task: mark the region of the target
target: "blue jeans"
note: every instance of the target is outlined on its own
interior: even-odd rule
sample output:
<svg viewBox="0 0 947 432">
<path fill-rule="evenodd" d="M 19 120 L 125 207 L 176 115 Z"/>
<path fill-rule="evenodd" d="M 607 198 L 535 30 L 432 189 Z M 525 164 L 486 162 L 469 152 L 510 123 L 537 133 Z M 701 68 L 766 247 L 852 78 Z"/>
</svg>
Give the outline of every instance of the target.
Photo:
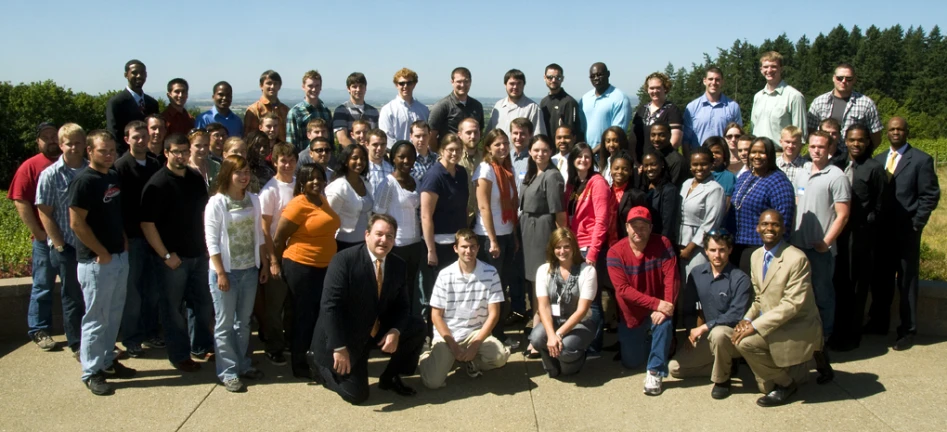
<svg viewBox="0 0 947 432">
<path fill-rule="evenodd" d="M 634 369 L 639 367 L 647 362 L 647 369 L 654 372 L 663 377 L 668 377 L 668 356 L 672 337 L 674 332 L 672 323 L 670 318 L 666 319 L 660 324 L 654 325 L 649 315 L 643 319 L 639 325 L 633 328 L 628 328 L 624 321 L 618 324 L 618 335 L 621 347 L 622 365 L 627 368 Z"/>
<path fill-rule="evenodd" d="M 161 311 L 164 315 L 165 339 L 169 360 L 175 364 L 190 358 L 190 352 L 207 353 L 213 349 L 212 322 L 213 306 L 210 294 L 207 288 L 208 258 L 204 257 L 182 258 L 180 266 L 173 270 L 163 263 L 160 264 L 162 279 L 161 299 L 163 304 Z M 191 314 L 194 320 L 189 332 L 188 326 L 189 322 L 187 314 Z"/>
<path fill-rule="evenodd" d="M 128 253 L 111 254 L 112 260 L 107 264 L 101 265 L 94 261 L 78 264 L 78 277 L 81 284 L 86 310 L 82 318 L 80 358 L 82 369 L 82 380 L 86 381 L 95 373 L 110 368 L 115 358 L 114 345 L 121 324 L 127 288 L 128 272 Z"/>
<path fill-rule="evenodd" d="M 32 287 L 28 309 L 28 334 L 31 339 L 39 331 L 45 331 L 49 334 L 52 324 L 52 294 L 55 282 L 56 272 L 51 262 L 50 249 L 45 241 L 34 240 L 32 242 Z"/>
<path fill-rule="evenodd" d="M 832 334 L 834 325 L 835 305 L 835 292 L 833 280 L 835 268 L 835 259 L 831 251 L 819 252 L 814 249 L 808 248 L 803 250 L 810 263 L 813 289 L 816 304 L 820 314 L 823 330 L 823 337 L 827 340 Z"/>
<path fill-rule="evenodd" d="M 145 339 L 157 336 L 158 316 L 158 296 L 156 292 L 158 285 L 155 259 L 150 247 L 145 238 L 130 238 L 128 254 L 129 267 L 128 276 L 127 293 L 121 328 L 122 345 L 139 347 Z"/>
<path fill-rule="evenodd" d="M 527 280 L 524 272 L 525 266 L 523 244 L 521 233 L 518 226 L 513 233 L 519 241 L 520 247 L 518 251 L 514 252 L 512 258 L 508 271 L 508 282 L 511 306 L 511 311 L 522 315 L 526 315 Z"/>
<path fill-rule="evenodd" d="M 248 353 L 250 334 L 250 320 L 256 296 L 259 268 L 253 267 L 248 269 L 234 270 L 226 274 L 231 288 L 226 292 L 219 290 L 217 273 L 213 270 L 209 270 L 209 286 L 215 313 L 215 323 L 214 332 L 216 352 L 216 374 L 222 382 L 235 378 L 251 369 L 251 362 Z"/>
<path fill-rule="evenodd" d="M 61 288 L 64 330 L 69 348 L 74 351 L 79 350 L 82 330 L 82 319 L 85 312 L 85 304 L 82 291 L 77 273 L 78 264 L 75 248 L 67 244 L 61 253 L 54 249 L 50 249 L 50 262 L 53 268 L 57 268 L 61 283 Z"/>
</svg>

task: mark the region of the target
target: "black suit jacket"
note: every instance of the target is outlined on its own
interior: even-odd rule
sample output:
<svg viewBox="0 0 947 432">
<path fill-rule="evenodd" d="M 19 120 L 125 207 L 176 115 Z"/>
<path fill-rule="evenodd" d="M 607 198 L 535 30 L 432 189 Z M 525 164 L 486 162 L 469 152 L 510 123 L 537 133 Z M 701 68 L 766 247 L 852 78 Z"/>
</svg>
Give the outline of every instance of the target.
<svg viewBox="0 0 947 432">
<path fill-rule="evenodd" d="M 913 229 L 920 232 L 928 221 L 931 214 L 938 204 L 940 196 L 940 190 L 932 158 L 924 152 L 906 144 L 906 148 L 888 184 L 883 205 L 884 218 L 886 222 L 894 224 L 897 229 Z M 874 159 L 885 168 L 890 150 L 876 155 Z"/>
<path fill-rule="evenodd" d="M 405 334 L 410 321 L 410 302 L 405 280 L 405 263 L 401 258 L 389 253 L 385 259 L 382 292 L 378 297 L 374 266 L 370 259 L 366 244 L 338 252 L 330 262 L 324 284 L 319 316 L 316 324 L 311 348 L 319 365 L 328 368 L 333 366 L 332 354 L 336 348 L 347 347 L 352 364 L 367 356 L 367 344 L 372 338 L 370 334 L 376 318 L 380 320 L 379 336 L 394 328 Z"/>
<path fill-rule="evenodd" d="M 106 114 L 107 130 L 113 134 L 116 140 L 116 148 L 119 154 L 123 154 L 128 150 L 128 146 L 123 139 L 124 135 L 124 129 L 129 122 L 136 120 L 143 120 L 149 115 L 158 113 L 159 109 L 158 103 L 155 99 L 144 93 L 145 106 L 145 110 L 141 111 L 133 96 L 126 88 L 113 96 L 108 100 L 106 108 Z"/>
</svg>

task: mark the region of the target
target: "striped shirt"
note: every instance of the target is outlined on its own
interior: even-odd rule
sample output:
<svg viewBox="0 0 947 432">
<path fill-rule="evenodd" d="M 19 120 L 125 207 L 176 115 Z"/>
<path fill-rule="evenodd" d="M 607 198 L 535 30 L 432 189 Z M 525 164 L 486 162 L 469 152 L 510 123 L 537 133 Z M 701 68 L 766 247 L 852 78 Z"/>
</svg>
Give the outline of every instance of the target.
<svg viewBox="0 0 947 432">
<path fill-rule="evenodd" d="M 464 275 L 461 271 L 459 264 L 455 262 L 443 269 L 438 275 L 431 295 L 430 306 L 436 308 L 444 310 L 444 320 L 454 339 L 458 341 L 464 340 L 469 335 L 483 326 L 487 320 L 489 304 L 500 303 L 505 301 L 499 277 L 495 267 L 478 260 L 473 273 Z M 443 337 L 438 332 L 434 332 L 433 342 L 443 341 Z"/>
<path fill-rule="evenodd" d="M 61 155 L 58 160 L 42 171 L 39 177 L 35 202 L 37 206 L 44 205 L 52 207 L 54 220 L 61 233 L 66 244 L 77 247 L 77 239 L 74 232 L 70 227 L 68 214 L 69 202 L 67 190 L 77 173 L 88 165 L 88 161 L 83 159 L 81 168 L 73 169 L 66 166 Z M 51 238 L 47 243 L 52 244 Z"/>
<path fill-rule="evenodd" d="M 847 130 L 855 124 L 861 124 L 865 126 L 873 133 L 883 130 L 883 128 L 877 108 L 872 99 L 858 92 L 853 92 L 846 104 L 841 123 L 841 135 L 844 137 Z M 817 129 L 822 120 L 832 117 L 833 106 L 836 99 L 832 91 L 815 98 L 811 104 L 807 114 L 807 122 L 810 129 Z M 838 148 L 842 150 L 847 149 L 844 139 L 838 143 Z"/>
<path fill-rule="evenodd" d="M 387 160 L 382 160 L 382 164 L 377 164 L 373 162 L 369 161 L 369 169 L 367 175 L 367 179 L 371 188 L 369 191 L 374 199 L 377 201 L 378 197 L 376 194 L 379 186 L 385 179 L 390 174 L 394 173 L 394 167 Z"/>
<path fill-rule="evenodd" d="M 293 145 L 297 152 L 304 149 L 308 149 L 310 142 L 307 137 L 307 126 L 310 120 L 320 118 L 326 122 L 326 126 L 332 128 L 332 114 L 324 104 L 322 100 L 319 100 L 318 105 L 314 106 L 304 100 L 290 109 L 286 118 L 286 124 L 285 139 L 289 144 Z"/>
</svg>

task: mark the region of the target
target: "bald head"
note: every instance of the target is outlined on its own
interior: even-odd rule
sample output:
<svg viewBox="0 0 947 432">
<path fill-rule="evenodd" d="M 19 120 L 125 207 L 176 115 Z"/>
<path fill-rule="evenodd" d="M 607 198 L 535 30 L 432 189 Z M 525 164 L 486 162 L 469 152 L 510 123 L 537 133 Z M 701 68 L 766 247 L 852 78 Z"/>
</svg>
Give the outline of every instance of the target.
<svg viewBox="0 0 947 432">
<path fill-rule="evenodd" d="M 590 81 L 595 89 L 597 94 L 602 94 L 610 85 L 609 81 L 610 73 L 604 63 L 600 62 L 595 62 L 590 68 Z"/>
<path fill-rule="evenodd" d="M 901 117 L 892 117 L 887 123 L 887 136 L 892 147 L 896 149 L 900 148 L 907 143 L 909 135 L 909 129 L 907 121 Z"/>
</svg>

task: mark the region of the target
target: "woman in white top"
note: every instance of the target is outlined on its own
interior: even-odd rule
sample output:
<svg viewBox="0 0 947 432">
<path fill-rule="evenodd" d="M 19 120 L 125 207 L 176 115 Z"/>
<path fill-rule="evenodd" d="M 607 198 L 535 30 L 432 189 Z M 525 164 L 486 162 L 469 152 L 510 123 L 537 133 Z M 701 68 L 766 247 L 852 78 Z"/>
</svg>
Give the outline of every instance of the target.
<svg viewBox="0 0 947 432">
<path fill-rule="evenodd" d="M 680 253 L 680 262 L 683 274 L 684 281 L 695 266 L 708 262 L 706 255 L 702 249 L 703 238 L 706 233 L 723 225 L 725 219 L 726 197 L 723 187 L 715 181 L 712 172 L 714 157 L 711 151 L 704 147 L 695 148 L 690 156 L 690 168 L 693 178 L 687 179 L 682 186 L 680 193 L 681 201 L 681 219 L 679 239 Z"/>
<path fill-rule="evenodd" d="M 374 206 L 371 190 L 369 184 L 363 176 L 368 166 L 368 152 L 366 148 L 358 144 L 351 144 L 343 148 L 339 157 L 340 165 L 335 174 L 335 178 L 326 188 L 325 193 L 329 205 L 341 219 L 341 227 L 335 236 L 339 251 L 363 243 L 368 219 Z"/>
<path fill-rule="evenodd" d="M 268 262 L 270 250 L 262 231 L 261 206 L 257 196 L 247 190 L 252 174 L 246 159 L 240 156 L 227 156 L 223 161 L 218 177 L 216 194 L 210 198 L 205 208 L 204 217 L 205 242 L 210 256 L 209 282 L 215 313 L 216 373 L 228 391 L 237 392 L 245 390 L 241 378 L 257 380 L 263 377 L 263 373 L 252 367 L 248 352 L 250 333 L 250 319 L 255 300 L 258 283 L 267 283 L 269 272 L 267 266 L 261 266 L 261 262 Z"/>
<path fill-rule="evenodd" d="M 515 252 L 519 247 L 514 231 L 517 221 L 517 207 L 518 199 L 515 176 L 510 159 L 510 140 L 502 129 L 493 129 L 483 139 L 484 151 L 483 161 L 475 168 L 472 179 L 476 186 L 476 198 L 478 206 L 473 230 L 478 236 L 480 247 L 478 259 L 495 267 L 500 277 L 502 286 L 507 286 L 509 269 L 505 270 L 505 263 L 512 262 Z M 503 329 L 501 325 L 495 328 L 494 335 L 502 340 Z"/>
<path fill-rule="evenodd" d="M 409 293 L 412 314 L 420 314 L 419 290 L 415 286 L 421 262 L 425 257 L 427 251 L 422 238 L 419 214 L 420 204 L 420 196 L 415 179 L 411 175 L 415 166 L 417 151 L 411 141 L 399 140 L 390 149 L 389 157 L 394 167 L 393 173 L 387 175 L 377 187 L 374 214 L 389 214 L 397 221 L 398 227 L 392 252 L 406 261 L 406 283 Z"/>
<path fill-rule="evenodd" d="M 595 337 L 595 325 L 592 320 L 591 305 L 597 293 L 597 274 L 594 266 L 587 265 L 578 250 L 578 243 L 574 234 L 566 228 L 558 228 L 552 233 L 546 252 L 546 262 L 538 268 L 535 280 L 536 296 L 541 325 L 535 326 L 529 337 L 532 346 L 539 348 L 544 369 L 551 378 L 579 373 L 585 361 L 587 349 Z"/>
</svg>

